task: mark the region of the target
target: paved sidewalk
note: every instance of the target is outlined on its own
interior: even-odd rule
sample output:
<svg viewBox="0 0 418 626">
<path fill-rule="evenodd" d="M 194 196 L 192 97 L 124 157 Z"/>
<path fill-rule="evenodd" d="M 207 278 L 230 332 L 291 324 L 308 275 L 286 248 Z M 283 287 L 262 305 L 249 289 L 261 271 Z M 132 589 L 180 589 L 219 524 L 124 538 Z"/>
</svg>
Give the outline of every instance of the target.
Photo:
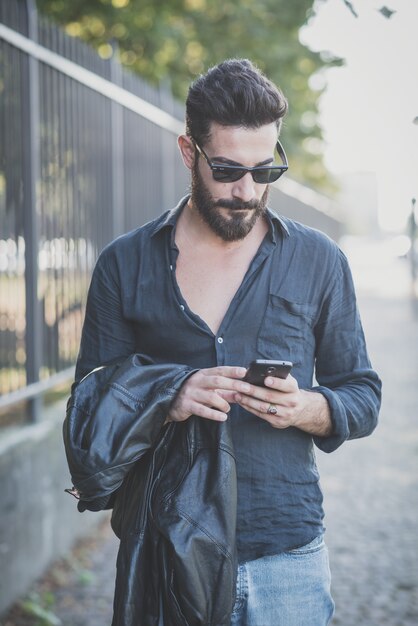
<svg viewBox="0 0 418 626">
<path fill-rule="evenodd" d="M 371 358 L 383 381 L 383 402 L 379 426 L 371 437 L 347 443 L 331 455 L 318 455 L 324 493 L 328 541 L 333 579 L 333 592 L 337 607 L 333 624 L 343 626 L 418 626 L 418 302 L 410 299 L 410 287 L 407 261 L 403 259 L 376 258 L 374 268 L 369 262 L 378 251 L 367 249 L 368 266 L 357 256 L 351 260 L 357 285 L 361 311 Z"/>
<path fill-rule="evenodd" d="M 409 299 L 407 264 L 402 260 L 376 256 L 368 245 L 366 253 L 374 258 L 374 266 L 364 262 L 364 249 L 353 251 L 352 264 L 357 285 L 361 312 L 373 364 L 384 380 L 384 400 L 379 427 L 371 437 L 347 443 L 332 455 L 318 454 L 325 501 L 327 534 L 333 577 L 333 592 L 337 607 L 333 626 L 418 626 L 418 328 L 418 305 Z M 45 607 L 53 614 L 50 622 L 28 616 L 18 605 L 0 622 L 0 626 L 110 626 L 116 551 L 116 541 L 106 525 L 100 528 L 96 538 L 88 539 L 78 546 L 69 557 L 52 568 L 46 577 L 33 588 L 34 606 Z"/>
</svg>

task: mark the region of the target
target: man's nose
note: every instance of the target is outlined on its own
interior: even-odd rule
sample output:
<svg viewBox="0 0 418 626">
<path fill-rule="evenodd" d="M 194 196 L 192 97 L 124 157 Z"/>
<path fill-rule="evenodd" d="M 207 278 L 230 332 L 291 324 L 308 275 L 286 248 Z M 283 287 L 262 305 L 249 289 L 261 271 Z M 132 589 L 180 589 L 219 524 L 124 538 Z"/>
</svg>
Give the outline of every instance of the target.
<svg viewBox="0 0 418 626">
<path fill-rule="evenodd" d="M 244 176 L 235 182 L 232 191 L 233 197 L 246 202 L 253 200 L 256 196 L 256 184 L 254 181 L 250 172 L 247 172 Z"/>
</svg>

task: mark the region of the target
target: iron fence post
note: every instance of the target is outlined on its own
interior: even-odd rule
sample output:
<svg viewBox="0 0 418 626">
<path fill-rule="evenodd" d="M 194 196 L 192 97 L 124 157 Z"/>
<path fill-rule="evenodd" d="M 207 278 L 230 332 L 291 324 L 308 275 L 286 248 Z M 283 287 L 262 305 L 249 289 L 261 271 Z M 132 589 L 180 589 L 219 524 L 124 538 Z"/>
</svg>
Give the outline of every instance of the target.
<svg viewBox="0 0 418 626">
<path fill-rule="evenodd" d="M 112 100 L 110 105 L 111 107 L 111 135 L 110 139 L 111 153 L 112 202 L 112 231 L 111 236 L 114 238 L 122 234 L 125 228 L 124 175 L 124 146 L 123 123 L 123 111 L 121 105 Z M 116 57 L 117 47 L 117 43 L 112 41 L 113 54 L 110 60 L 110 79 L 112 83 L 122 87 L 122 68 Z"/>
<path fill-rule="evenodd" d="M 42 333 L 41 304 L 38 297 L 38 282 L 39 200 L 38 196 L 40 176 L 40 145 L 39 70 L 39 61 L 33 56 L 28 54 L 26 63 L 22 88 L 22 94 L 23 128 L 28 129 L 23 135 L 23 153 L 24 165 L 23 169 L 24 205 L 25 270 L 26 320 L 26 367 L 27 385 L 39 381 L 42 358 Z M 28 20 L 28 35 L 31 40 L 37 42 L 37 17 L 36 8 L 33 0 L 26 0 L 26 4 Z M 29 400 L 29 407 L 30 417 L 34 421 L 39 419 L 41 399 L 38 394 Z"/>
<path fill-rule="evenodd" d="M 161 139 L 161 170 L 163 211 L 172 208 L 175 203 L 175 179 L 176 175 L 175 168 L 176 159 L 179 158 L 176 146 L 176 141 L 173 141 L 173 137 L 171 133 L 166 132 L 164 129 L 160 129 Z M 172 115 L 174 115 L 174 102 L 171 93 L 171 83 L 167 80 L 161 84 L 159 89 L 160 101 L 160 105 L 162 109 Z"/>
</svg>

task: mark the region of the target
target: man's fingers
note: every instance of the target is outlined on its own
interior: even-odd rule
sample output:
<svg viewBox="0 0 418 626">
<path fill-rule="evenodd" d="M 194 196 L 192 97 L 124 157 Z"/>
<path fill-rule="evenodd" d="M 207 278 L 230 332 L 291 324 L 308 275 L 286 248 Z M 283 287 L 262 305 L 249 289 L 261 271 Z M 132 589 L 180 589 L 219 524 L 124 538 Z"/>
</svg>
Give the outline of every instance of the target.
<svg viewBox="0 0 418 626">
<path fill-rule="evenodd" d="M 249 393 L 251 388 L 250 384 L 243 381 L 239 378 L 230 377 L 219 371 L 221 369 L 225 369 L 238 371 L 243 370 L 245 373 L 245 368 L 238 368 L 212 368 L 209 370 L 202 370 L 195 374 L 195 380 L 193 381 L 196 385 L 201 386 L 207 389 L 214 389 L 235 391 L 245 393 Z"/>
<path fill-rule="evenodd" d="M 217 421 L 224 421 L 228 418 L 227 412 L 223 412 L 215 409 L 213 407 L 209 407 L 205 405 L 199 404 L 196 403 L 192 414 L 205 419 L 209 419 Z"/>
<path fill-rule="evenodd" d="M 225 400 L 229 403 L 234 402 L 235 402 L 236 391 L 229 390 L 217 389 L 216 392 Z"/>
<path fill-rule="evenodd" d="M 197 388 L 197 389 L 189 392 L 188 397 L 184 397 L 179 407 L 182 413 L 189 414 L 195 414 L 204 417 L 208 417 L 212 415 L 212 411 L 221 413 L 226 416 L 226 415 L 230 410 L 230 406 L 227 400 L 214 390 L 213 391 Z"/>
<path fill-rule="evenodd" d="M 168 417 L 171 421 L 183 421 L 194 415 L 204 418 L 220 421 L 226 420 L 231 406 L 228 403 L 218 396 L 218 401 L 211 405 L 207 405 L 191 399 L 189 402 L 181 402 L 172 407 L 171 411 L 169 412 Z"/>
<path fill-rule="evenodd" d="M 265 378 L 264 383 L 266 387 L 270 388 L 275 389 L 282 392 L 290 392 L 298 390 L 298 385 L 296 380 L 290 373 L 285 380 L 277 377 L 273 377 L 269 376 Z"/>
<path fill-rule="evenodd" d="M 200 390 L 200 397 L 195 398 L 199 403 L 205 406 L 213 408 L 221 411 L 225 413 L 229 412 L 230 406 L 227 400 L 223 398 L 220 394 L 215 391 L 204 391 Z"/>
<path fill-rule="evenodd" d="M 250 399 L 248 396 L 240 396 L 237 394 L 236 399 L 237 403 L 243 408 L 248 411 L 267 422 L 274 428 L 285 429 L 292 425 L 291 412 L 285 407 L 277 405 L 278 404 L 273 405 Z M 268 410 L 270 406 L 274 406 L 277 412 L 275 414 L 271 414 Z"/>
<path fill-rule="evenodd" d="M 245 368 L 233 366 L 221 366 L 199 370 L 189 377 L 182 387 L 171 407 L 169 418 L 174 421 L 182 421 L 194 414 L 208 419 L 225 420 L 230 409 L 230 402 L 234 401 L 234 393 L 249 393 L 251 386 L 240 379 L 247 373 Z"/>
<path fill-rule="evenodd" d="M 233 366 L 217 366 L 215 367 L 203 369 L 199 371 L 206 376 L 220 376 L 228 378 L 233 378 L 242 379 L 245 375 L 247 370 L 243 367 Z"/>
</svg>

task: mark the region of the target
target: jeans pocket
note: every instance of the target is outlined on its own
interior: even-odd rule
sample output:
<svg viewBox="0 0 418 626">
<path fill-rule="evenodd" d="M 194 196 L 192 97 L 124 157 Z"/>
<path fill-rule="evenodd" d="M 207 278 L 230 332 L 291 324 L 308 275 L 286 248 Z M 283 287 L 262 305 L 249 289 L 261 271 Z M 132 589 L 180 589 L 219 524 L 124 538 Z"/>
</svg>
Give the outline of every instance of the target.
<svg viewBox="0 0 418 626">
<path fill-rule="evenodd" d="M 236 587 L 236 596 L 234 605 L 232 615 L 237 614 L 242 608 L 247 599 L 248 593 L 248 586 L 247 573 L 246 568 L 244 563 L 238 566 L 237 574 Z"/>
<path fill-rule="evenodd" d="M 321 534 L 308 543 L 304 545 L 294 549 L 287 551 L 286 550 L 286 554 L 290 556 L 302 556 L 314 553 L 324 549 L 325 545 L 324 536 Z"/>
</svg>

